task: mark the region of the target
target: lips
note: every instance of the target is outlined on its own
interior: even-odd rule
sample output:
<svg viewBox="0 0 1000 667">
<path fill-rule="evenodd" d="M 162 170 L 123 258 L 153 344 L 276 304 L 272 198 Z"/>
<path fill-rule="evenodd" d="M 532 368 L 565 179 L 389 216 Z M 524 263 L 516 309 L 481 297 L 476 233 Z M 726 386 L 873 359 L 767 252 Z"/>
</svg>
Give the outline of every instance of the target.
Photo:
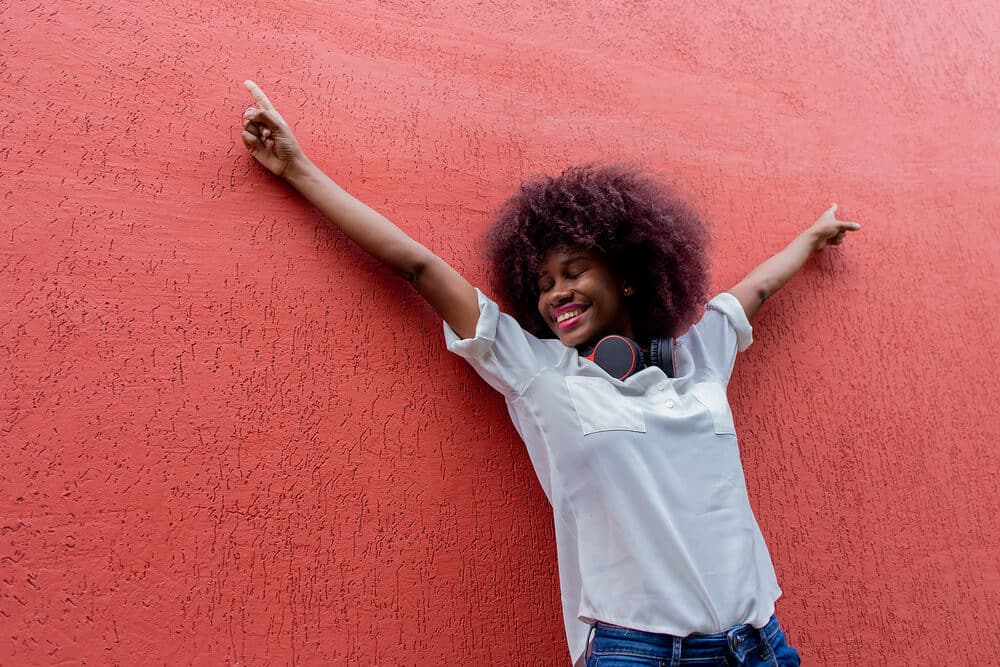
<svg viewBox="0 0 1000 667">
<path fill-rule="evenodd" d="M 583 306 L 579 304 L 568 304 L 552 310 L 552 315 L 554 323 L 559 330 L 565 330 L 574 327 L 579 321 L 581 317 L 589 308 L 588 306 Z"/>
</svg>

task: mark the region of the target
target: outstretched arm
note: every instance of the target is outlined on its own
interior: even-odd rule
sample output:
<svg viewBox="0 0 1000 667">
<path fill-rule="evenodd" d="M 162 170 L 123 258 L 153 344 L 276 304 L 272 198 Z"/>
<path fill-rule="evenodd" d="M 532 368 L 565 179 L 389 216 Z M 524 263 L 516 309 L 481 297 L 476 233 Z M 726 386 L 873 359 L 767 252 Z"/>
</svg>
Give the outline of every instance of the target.
<svg viewBox="0 0 1000 667">
<path fill-rule="evenodd" d="M 271 172 L 282 178 L 364 250 L 407 279 L 459 336 L 467 338 L 474 336 L 479 313 L 477 298 L 473 287 L 447 263 L 410 237 L 387 219 L 345 191 L 310 161 L 298 143 L 287 124 L 261 89 L 250 80 L 245 84 L 256 104 L 244 113 L 243 141 L 255 159 Z"/>
<path fill-rule="evenodd" d="M 812 226 L 797 237 L 785 248 L 758 266 L 740 282 L 729 290 L 741 303 L 748 319 L 752 319 L 763 303 L 783 286 L 800 269 L 811 254 L 829 245 L 839 245 L 844 241 L 846 232 L 859 230 L 861 226 L 856 223 L 837 220 L 835 216 L 837 205 L 833 204 Z"/>
</svg>

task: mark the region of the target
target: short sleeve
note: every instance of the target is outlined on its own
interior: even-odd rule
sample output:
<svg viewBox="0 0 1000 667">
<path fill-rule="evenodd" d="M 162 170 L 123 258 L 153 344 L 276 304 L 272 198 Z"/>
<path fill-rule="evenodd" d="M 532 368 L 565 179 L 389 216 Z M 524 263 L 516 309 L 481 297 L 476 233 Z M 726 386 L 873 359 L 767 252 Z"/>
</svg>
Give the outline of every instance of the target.
<svg viewBox="0 0 1000 667">
<path fill-rule="evenodd" d="M 508 397 L 515 397 L 542 369 L 555 365 L 558 361 L 558 350 L 554 349 L 552 341 L 544 341 L 523 330 L 512 317 L 500 311 L 496 303 L 476 289 L 480 313 L 476 325 L 474 338 L 462 339 L 445 321 L 444 333 L 448 350 L 465 359 L 490 386 Z M 557 342 L 556 347 L 564 347 Z"/>
<path fill-rule="evenodd" d="M 702 318 L 686 333 L 680 338 L 681 344 L 687 346 L 692 355 L 696 369 L 706 370 L 719 379 L 723 384 L 727 384 L 732 373 L 737 353 L 746 350 L 752 343 L 752 327 L 739 300 L 733 295 L 725 292 L 717 295 L 706 304 Z"/>
</svg>

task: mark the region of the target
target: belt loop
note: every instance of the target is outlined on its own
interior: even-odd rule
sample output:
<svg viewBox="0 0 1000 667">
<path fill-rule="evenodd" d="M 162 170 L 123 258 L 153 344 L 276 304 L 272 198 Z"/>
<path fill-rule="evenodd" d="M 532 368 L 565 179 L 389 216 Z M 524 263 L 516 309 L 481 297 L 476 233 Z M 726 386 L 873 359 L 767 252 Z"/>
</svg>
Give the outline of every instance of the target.
<svg viewBox="0 0 1000 667">
<path fill-rule="evenodd" d="M 592 640 L 597 628 L 596 620 L 590 627 L 587 638 L 585 653 L 585 659 L 589 659 L 592 654 Z"/>
<path fill-rule="evenodd" d="M 765 627 L 757 629 L 760 639 L 761 644 L 760 651 L 762 660 L 774 662 L 773 657 L 773 650 L 768 635 L 766 625 Z"/>
<path fill-rule="evenodd" d="M 670 667 L 679 667 L 682 654 L 682 638 L 674 635 L 673 640 L 673 644 L 671 658 Z"/>
</svg>

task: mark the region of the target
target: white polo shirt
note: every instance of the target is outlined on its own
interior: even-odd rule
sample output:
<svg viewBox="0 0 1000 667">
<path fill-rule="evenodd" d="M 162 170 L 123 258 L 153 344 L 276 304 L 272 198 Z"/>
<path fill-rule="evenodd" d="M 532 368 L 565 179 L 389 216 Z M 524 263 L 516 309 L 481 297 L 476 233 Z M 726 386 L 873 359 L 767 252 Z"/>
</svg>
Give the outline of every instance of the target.
<svg viewBox="0 0 1000 667">
<path fill-rule="evenodd" d="M 553 509 L 564 620 L 571 655 L 575 664 L 584 653 L 589 624 L 596 620 L 645 631 L 684 636 L 693 633 L 712 633 L 745 622 L 760 628 L 768 622 L 780 593 L 771 560 L 749 503 L 726 387 L 737 355 L 752 343 L 752 329 L 736 297 L 725 292 L 710 300 L 700 321 L 674 342 L 674 367 L 678 377 L 669 379 L 660 368 L 646 368 L 621 382 L 556 339 L 539 339 L 524 330 L 477 289 L 480 312 L 474 338 L 462 339 L 445 323 L 447 349 L 465 358 L 490 385 L 504 395 L 513 424 L 526 444 L 536 474 Z"/>
</svg>

